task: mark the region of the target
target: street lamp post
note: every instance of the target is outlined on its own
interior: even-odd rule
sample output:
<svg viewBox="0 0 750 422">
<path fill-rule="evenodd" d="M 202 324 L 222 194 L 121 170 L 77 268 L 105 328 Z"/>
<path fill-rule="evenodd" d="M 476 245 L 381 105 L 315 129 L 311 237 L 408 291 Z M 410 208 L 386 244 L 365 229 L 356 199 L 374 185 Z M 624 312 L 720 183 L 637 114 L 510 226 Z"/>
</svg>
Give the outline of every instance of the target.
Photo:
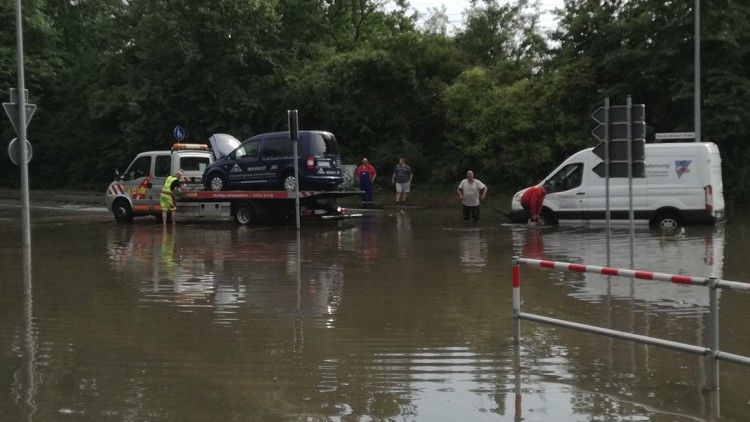
<svg viewBox="0 0 750 422">
<path fill-rule="evenodd" d="M 695 142 L 701 142 L 701 83 L 700 70 L 701 66 L 700 57 L 700 0 L 695 0 L 694 13 L 694 96 L 694 122 Z"/>
</svg>

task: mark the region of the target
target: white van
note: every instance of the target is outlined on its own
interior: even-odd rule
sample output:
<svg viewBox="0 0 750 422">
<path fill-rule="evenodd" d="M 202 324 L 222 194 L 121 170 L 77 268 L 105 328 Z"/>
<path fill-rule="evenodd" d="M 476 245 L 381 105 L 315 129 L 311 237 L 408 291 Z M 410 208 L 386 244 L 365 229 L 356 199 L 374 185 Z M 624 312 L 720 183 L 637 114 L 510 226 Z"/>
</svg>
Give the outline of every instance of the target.
<svg viewBox="0 0 750 422">
<path fill-rule="evenodd" d="M 714 143 L 680 143 L 645 144 L 645 178 L 633 178 L 633 201 L 634 219 L 638 222 L 645 222 L 665 230 L 671 230 L 686 224 L 712 224 L 725 218 L 725 208 L 721 170 L 721 160 L 718 148 Z M 605 178 L 601 176 L 603 162 L 593 151 L 593 147 L 578 152 L 566 160 L 541 182 L 551 186 L 551 192 L 546 196 L 541 217 L 548 225 L 564 222 L 589 223 L 606 221 L 606 189 Z M 629 220 L 629 186 L 627 178 L 610 178 L 610 218 L 613 222 L 619 220 Z M 513 195 L 510 218 L 514 223 L 525 223 L 528 218 L 520 203 L 520 198 L 525 189 Z"/>
</svg>

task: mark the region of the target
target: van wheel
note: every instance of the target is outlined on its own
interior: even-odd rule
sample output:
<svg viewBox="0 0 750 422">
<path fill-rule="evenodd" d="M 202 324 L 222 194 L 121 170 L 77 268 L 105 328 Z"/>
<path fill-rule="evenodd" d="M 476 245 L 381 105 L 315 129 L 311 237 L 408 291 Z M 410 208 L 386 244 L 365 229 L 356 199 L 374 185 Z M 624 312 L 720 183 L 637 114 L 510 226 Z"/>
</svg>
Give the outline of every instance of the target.
<svg viewBox="0 0 750 422">
<path fill-rule="evenodd" d="M 209 176 L 207 188 L 212 191 L 220 191 L 224 190 L 226 186 L 226 182 L 223 176 L 217 173 L 215 173 Z"/>
<path fill-rule="evenodd" d="M 132 209 L 129 203 L 125 199 L 121 199 L 116 201 L 113 205 L 113 213 L 115 221 L 119 223 L 128 223 L 132 222 L 134 217 Z"/>
<path fill-rule="evenodd" d="M 251 224 L 256 221 L 257 217 L 255 210 L 251 204 L 247 203 L 240 203 L 236 208 L 234 214 L 234 219 L 237 224 L 244 225 Z"/>
<path fill-rule="evenodd" d="M 552 225 L 556 225 L 559 223 L 558 222 L 553 213 L 554 212 L 544 209 L 546 210 L 543 210 L 539 217 L 539 224 L 547 226 Z"/>
<path fill-rule="evenodd" d="M 282 180 L 283 185 L 284 189 L 288 192 L 294 192 L 296 188 L 296 180 L 293 173 L 289 173 L 285 174 Z"/>
<path fill-rule="evenodd" d="M 683 225 L 681 217 L 678 213 L 671 211 L 666 211 L 657 215 L 651 222 L 652 226 L 661 230 L 665 232 L 672 232 L 678 229 Z"/>
</svg>

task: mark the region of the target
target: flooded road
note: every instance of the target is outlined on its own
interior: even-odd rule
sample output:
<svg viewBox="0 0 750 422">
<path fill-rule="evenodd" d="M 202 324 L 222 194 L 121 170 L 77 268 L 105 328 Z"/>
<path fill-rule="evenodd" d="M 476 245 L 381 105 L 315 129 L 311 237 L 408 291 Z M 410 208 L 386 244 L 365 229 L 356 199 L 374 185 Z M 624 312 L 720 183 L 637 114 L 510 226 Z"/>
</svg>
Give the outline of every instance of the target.
<svg viewBox="0 0 750 422">
<path fill-rule="evenodd" d="M 683 236 L 664 236 L 644 228 L 613 228 L 610 237 L 601 226 L 532 228 L 505 224 L 505 218 L 485 208 L 479 225 L 464 225 L 459 210 L 379 210 L 362 219 L 306 223 L 299 232 L 292 226 L 239 227 L 230 222 L 186 222 L 165 228 L 149 219 L 119 226 L 106 216 L 32 218 L 32 250 L 24 253 L 17 220 L 3 219 L 0 228 L 0 421 L 75 421 L 518 421 L 649 420 L 654 421 L 747 420 L 750 404 L 746 394 L 750 368 L 722 361 L 719 394 L 706 393 L 706 362 L 704 357 L 523 321 L 520 348 L 513 341 L 511 271 L 513 256 L 749 281 L 745 270 L 750 224 L 740 220 L 719 227 L 689 227 Z M 708 289 L 593 275 L 522 268 L 523 311 L 702 346 L 707 342 Z M 750 302 L 748 293 L 720 291 L 721 350 L 750 356 L 750 337 L 744 321 Z"/>
</svg>

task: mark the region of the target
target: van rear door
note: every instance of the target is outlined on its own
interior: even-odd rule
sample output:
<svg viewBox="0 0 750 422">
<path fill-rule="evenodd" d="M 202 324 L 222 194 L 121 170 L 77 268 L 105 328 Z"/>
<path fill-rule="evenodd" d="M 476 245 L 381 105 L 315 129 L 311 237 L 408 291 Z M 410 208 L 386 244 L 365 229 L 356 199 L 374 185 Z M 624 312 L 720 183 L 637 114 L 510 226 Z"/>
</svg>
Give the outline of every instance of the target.
<svg viewBox="0 0 750 422">
<path fill-rule="evenodd" d="M 304 166 L 311 170 L 317 168 L 317 175 L 336 176 L 341 176 L 341 163 L 339 146 L 334 135 L 326 132 L 312 132 L 309 144 L 308 157 L 300 157 L 304 162 Z"/>
</svg>

